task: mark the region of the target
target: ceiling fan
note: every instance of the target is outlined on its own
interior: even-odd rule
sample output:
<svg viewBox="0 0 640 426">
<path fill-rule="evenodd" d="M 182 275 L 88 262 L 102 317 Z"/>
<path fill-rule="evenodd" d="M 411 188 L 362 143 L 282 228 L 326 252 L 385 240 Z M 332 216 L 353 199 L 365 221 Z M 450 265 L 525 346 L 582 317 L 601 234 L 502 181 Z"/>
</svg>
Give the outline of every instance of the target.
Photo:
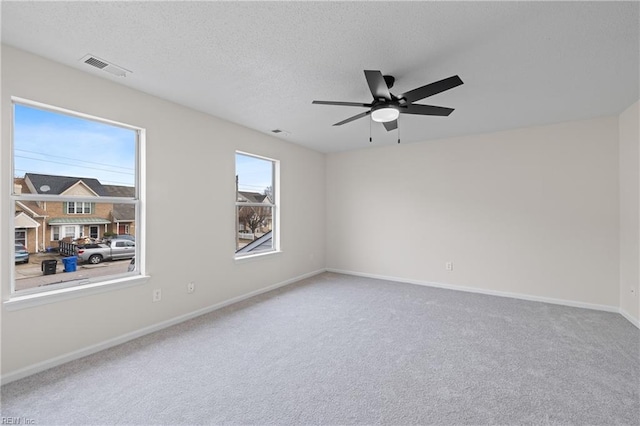
<svg viewBox="0 0 640 426">
<path fill-rule="evenodd" d="M 449 116 L 455 109 L 437 106 L 416 104 L 414 102 L 456 87 L 463 84 L 462 80 L 456 75 L 409 91 L 397 96 L 388 91 L 393 87 L 395 77 L 387 75 L 383 76 L 379 70 L 365 70 L 364 74 L 373 97 L 373 101 L 368 103 L 330 101 L 320 101 L 314 100 L 312 104 L 365 107 L 371 109 L 334 124 L 334 126 L 340 126 L 371 114 L 372 120 L 383 124 L 387 131 L 397 129 L 397 119 L 400 114 L 407 114 L 437 116 Z"/>
</svg>

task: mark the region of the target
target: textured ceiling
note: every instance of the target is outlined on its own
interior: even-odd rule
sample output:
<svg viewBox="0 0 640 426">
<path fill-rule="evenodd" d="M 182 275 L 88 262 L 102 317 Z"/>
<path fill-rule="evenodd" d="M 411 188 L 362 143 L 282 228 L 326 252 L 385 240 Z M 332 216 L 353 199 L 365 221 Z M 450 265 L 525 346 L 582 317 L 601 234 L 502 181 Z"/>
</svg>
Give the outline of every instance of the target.
<svg viewBox="0 0 640 426">
<path fill-rule="evenodd" d="M 376 145 L 394 144 L 398 136 L 366 118 L 335 128 L 332 124 L 365 110 L 361 108 L 311 105 L 313 99 L 364 102 L 372 101 L 362 70 L 371 68 L 397 77 L 393 92 L 398 94 L 457 73 L 466 84 L 420 102 L 456 108 L 450 117 L 400 116 L 399 126 L 402 143 L 617 114 L 639 99 L 639 2 L 18 2 L 2 1 L 2 42 L 99 76 L 263 132 L 279 128 L 291 133 L 280 138 L 326 152 L 368 147 L 370 127 Z M 78 60 L 89 53 L 133 71 L 124 79 L 91 68 Z"/>
</svg>

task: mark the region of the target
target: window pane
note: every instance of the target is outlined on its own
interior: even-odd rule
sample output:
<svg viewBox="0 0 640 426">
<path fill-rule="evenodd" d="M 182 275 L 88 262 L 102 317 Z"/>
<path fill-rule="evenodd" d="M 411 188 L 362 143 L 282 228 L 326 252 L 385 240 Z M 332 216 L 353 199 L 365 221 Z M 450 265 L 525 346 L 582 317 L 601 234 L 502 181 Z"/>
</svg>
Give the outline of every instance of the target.
<svg viewBox="0 0 640 426">
<path fill-rule="evenodd" d="M 18 244 L 23 244 L 21 245 L 27 246 L 26 235 L 26 230 L 24 229 L 16 229 L 15 232 L 15 243 Z"/>
<path fill-rule="evenodd" d="M 274 250 L 275 217 L 274 213 L 275 207 L 275 173 L 277 165 L 277 161 L 253 156 L 248 154 L 236 153 L 236 255 L 244 255 L 257 252 Z"/>
<path fill-rule="evenodd" d="M 236 154 L 236 188 L 238 195 L 237 202 L 263 202 L 274 203 L 273 194 L 273 161 L 263 159 L 241 154 Z"/>
<path fill-rule="evenodd" d="M 53 107 L 49 110 L 26 104 L 14 103 L 13 150 L 13 189 L 11 198 L 15 212 L 14 225 L 15 231 L 26 228 L 24 237 L 28 251 L 20 264 L 16 253 L 14 292 L 33 292 L 97 282 L 129 273 L 129 260 L 135 255 L 136 213 L 138 203 L 136 166 L 140 132 L 125 125 L 120 126 L 58 110 Z M 109 240 L 115 236 L 128 239 L 117 252 Z M 107 198 L 121 197 L 123 202 L 99 202 Z M 77 262 L 76 268 L 66 267 L 73 257 Z M 45 203 L 41 195 L 48 195 Z"/>
<path fill-rule="evenodd" d="M 30 188 L 32 193 L 52 195 L 86 195 L 92 191 L 99 196 L 134 197 L 135 179 L 137 131 L 74 116 L 18 104 L 14 104 L 14 177 L 22 177 L 30 174 L 34 187 Z M 112 192 L 102 193 L 95 186 L 95 179 L 100 183 L 115 186 Z M 80 202 L 75 206 L 71 203 L 68 208 L 70 212 L 90 214 Z M 64 177 L 82 177 L 84 185 L 74 186 Z M 40 179 L 39 175 L 56 176 L 56 179 Z M 121 190 L 118 186 L 126 187 Z"/>
<path fill-rule="evenodd" d="M 236 250 L 236 254 L 246 254 L 273 249 L 273 238 L 272 234 L 273 226 L 273 207 L 269 206 L 236 206 L 237 216 L 237 224 L 238 234 Z"/>
<path fill-rule="evenodd" d="M 47 217 L 33 217 L 35 226 L 24 230 L 24 238 L 29 242 L 37 243 L 41 248 L 40 252 L 29 245 L 29 262 L 24 264 L 15 262 L 15 288 L 16 292 L 34 289 L 47 290 L 56 286 L 79 285 L 81 281 L 127 273 L 130 260 L 135 256 L 135 235 L 117 235 L 117 229 L 125 223 L 130 231 L 135 232 L 135 204 L 96 203 L 92 215 L 77 215 L 53 214 Z M 76 271 L 64 272 L 64 258 L 76 257 Z M 62 212 L 62 202 L 46 201 L 48 212 Z M 55 264 L 53 269 L 44 266 Z"/>
</svg>

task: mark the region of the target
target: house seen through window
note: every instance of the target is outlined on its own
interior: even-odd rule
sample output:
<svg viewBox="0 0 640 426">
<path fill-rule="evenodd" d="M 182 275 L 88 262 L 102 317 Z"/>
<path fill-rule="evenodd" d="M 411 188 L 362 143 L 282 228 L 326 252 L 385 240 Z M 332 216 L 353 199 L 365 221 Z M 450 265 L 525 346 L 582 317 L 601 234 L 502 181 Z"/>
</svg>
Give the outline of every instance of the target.
<svg viewBox="0 0 640 426">
<path fill-rule="evenodd" d="M 136 231 L 141 224 L 138 173 L 139 157 L 142 129 L 29 101 L 14 99 L 12 144 L 13 152 L 13 188 L 11 199 L 14 212 L 12 224 L 16 247 L 21 244 L 29 254 L 27 261 L 19 260 L 16 248 L 12 284 L 12 294 L 27 294 L 139 274 L 128 270 L 130 261 L 137 254 Z"/>
<path fill-rule="evenodd" d="M 278 229 L 277 218 L 277 176 L 279 162 L 275 160 L 244 153 L 236 153 L 236 257 L 244 256 L 277 250 L 277 233 Z"/>
</svg>

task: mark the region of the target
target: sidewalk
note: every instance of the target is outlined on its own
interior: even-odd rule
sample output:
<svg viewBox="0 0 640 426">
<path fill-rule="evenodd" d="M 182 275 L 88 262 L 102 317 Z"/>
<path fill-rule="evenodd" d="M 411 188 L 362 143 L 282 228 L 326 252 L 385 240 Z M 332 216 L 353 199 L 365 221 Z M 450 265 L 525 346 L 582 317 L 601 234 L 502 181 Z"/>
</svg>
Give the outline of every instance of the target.
<svg viewBox="0 0 640 426">
<path fill-rule="evenodd" d="M 130 260 L 124 260 L 105 262 L 96 265 L 88 264 L 78 264 L 76 272 L 64 272 L 64 268 L 62 260 L 63 256 L 56 254 L 44 253 L 42 254 L 32 254 L 28 264 L 15 265 L 15 280 L 16 291 L 70 281 L 99 276 L 116 274 L 126 272 L 129 264 Z M 56 273 L 49 275 L 42 275 L 41 263 L 45 260 L 57 260 Z"/>
</svg>

